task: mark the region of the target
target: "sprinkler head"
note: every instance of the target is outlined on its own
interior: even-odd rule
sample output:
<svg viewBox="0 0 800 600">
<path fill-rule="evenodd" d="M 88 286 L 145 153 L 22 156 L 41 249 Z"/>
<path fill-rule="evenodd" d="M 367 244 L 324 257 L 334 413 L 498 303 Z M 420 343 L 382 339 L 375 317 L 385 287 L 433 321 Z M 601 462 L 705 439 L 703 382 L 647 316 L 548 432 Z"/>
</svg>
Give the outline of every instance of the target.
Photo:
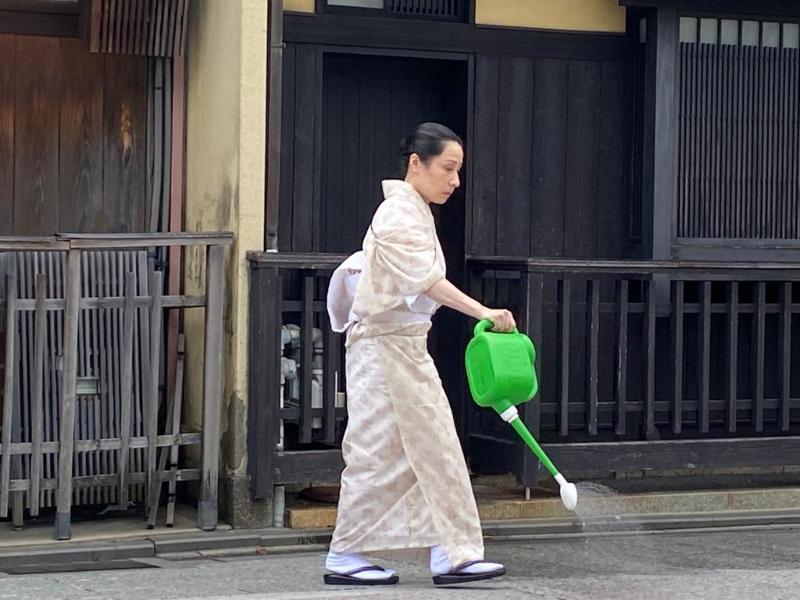
<svg viewBox="0 0 800 600">
<path fill-rule="evenodd" d="M 560 487 L 560 494 L 562 502 L 567 509 L 572 511 L 576 508 L 578 496 L 577 495 L 577 489 L 574 483 L 569 483 L 560 473 L 555 478 Z"/>
</svg>

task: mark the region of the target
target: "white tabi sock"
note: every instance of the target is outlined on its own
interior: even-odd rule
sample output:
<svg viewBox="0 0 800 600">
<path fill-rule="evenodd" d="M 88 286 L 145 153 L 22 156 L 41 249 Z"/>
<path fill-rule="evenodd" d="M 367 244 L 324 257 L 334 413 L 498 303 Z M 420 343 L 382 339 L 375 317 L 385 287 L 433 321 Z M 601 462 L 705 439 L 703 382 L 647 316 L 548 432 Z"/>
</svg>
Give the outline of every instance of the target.
<svg viewBox="0 0 800 600">
<path fill-rule="evenodd" d="M 338 574 L 344 574 L 360 568 L 372 566 L 374 565 L 362 556 L 358 554 L 339 554 L 329 550 L 325 563 L 325 568 L 328 570 Z M 395 575 L 395 571 L 391 569 L 364 571 L 353 575 L 353 577 L 360 579 L 369 580 L 385 579 Z"/>
<path fill-rule="evenodd" d="M 441 546 L 437 545 L 431 547 L 430 560 L 430 568 L 431 572 L 434 576 L 449 573 L 453 571 L 454 567 Z M 482 561 L 459 570 L 458 573 L 469 574 L 480 574 L 495 571 L 503 567 L 501 564 Z"/>
</svg>

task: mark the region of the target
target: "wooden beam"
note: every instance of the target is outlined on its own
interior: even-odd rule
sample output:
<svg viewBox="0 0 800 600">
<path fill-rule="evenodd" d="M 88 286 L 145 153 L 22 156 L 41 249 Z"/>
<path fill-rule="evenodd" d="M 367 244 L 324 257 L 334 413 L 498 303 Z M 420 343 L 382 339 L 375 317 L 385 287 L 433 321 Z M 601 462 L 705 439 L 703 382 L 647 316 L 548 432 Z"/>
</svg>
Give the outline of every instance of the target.
<svg viewBox="0 0 800 600">
<path fill-rule="evenodd" d="M 655 112 L 653 194 L 653 219 L 652 259 L 663 260 L 671 258 L 675 218 L 677 174 L 677 131 L 678 109 L 677 100 L 679 32 L 679 19 L 677 10 L 670 7 L 660 7 L 657 12 L 656 21 Z"/>
<path fill-rule="evenodd" d="M 544 444 L 543 448 L 562 472 L 579 471 L 617 471 L 659 469 L 688 469 L 742 467 L 757 467 L 790 464 L 800 464 L 800 437 L 766 437 L 762 438 L 736 438 L 705 440 L 579 443 L 573 444 Z"/>
<path fill-rule="evenodd" d="M 800 5 L 795 2 L 788 2 L 784 0 L 619 0 L 620 5 L 634 8 L 659 7 L 665 7 L 679 10 L 683 12 L 687 11 L 711 15 L 742 16 L 800 16 Z"/>
<path fill-rule="evenodd" d="M 373 48 L 419 50 L 535 58 L 562 58 L 622 61 L 626 55 L 626 40 L 624 35 L 588 33 L 572 33 L 477 26 L 473 24 L 425 21 L 405 19 L 335 15 L 305 15 L 285 14 L 284 19 L 284 41 L 322 45 Z"/>
</svg>

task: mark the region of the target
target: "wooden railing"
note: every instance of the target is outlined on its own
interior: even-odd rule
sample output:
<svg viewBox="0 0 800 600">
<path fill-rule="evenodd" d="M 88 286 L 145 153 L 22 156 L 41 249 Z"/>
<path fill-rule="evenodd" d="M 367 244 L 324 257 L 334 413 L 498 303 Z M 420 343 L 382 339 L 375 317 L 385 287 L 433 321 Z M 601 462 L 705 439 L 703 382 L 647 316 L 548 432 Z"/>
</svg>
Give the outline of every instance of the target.
<svg viewBox="0 0 800 600">
<path fill-rule="evenodd" d="M 562 470 L 584 472 L 800 464 L 800 318 L 800 264 L 740 264 L 470 257 L 467 262 L 471 293 L 491 306 L 508 306 L 537 345 L 540 394 L 520 408 L 522 416 Z M 336 480 L 343 465 L 339 448 L 346 411 L 338 396 L 346 389 L 340 337 L 330 331 L 325 312 L 326 282 L 343 255 L 254 254 L 250 256 L 251 287 L 249 429 L 250 474 L 255 498 L 271 498 L 274 485 Z M 472 469 L 513 471 L 526 486 L 534 486 L 539 473 L 539 464 L 495 413 L 477 407 L 467 398 L 450 398 Z M 289 347 L 281 337 L 281 328 L 296 324 L 295 374 L 284 365 L 284 376 L 299 378 L 297 400 L 290 402 L 281 367 Z M 314 405 L 311 391 L 321 378 L 307 367 L 321 347 L 322 385 Z"/>
<path fill-rule="evenodd" d="M 224 280 L 223 266 L 224 248 L 233 242 L 231 233 L 185 233 L 177 234 L 122 234 L 0 238 L 0 246 L 5 268 L 5 346 L 2 433 L 0 440 L 0 517 L 6 517 L 11 507 L 15 524 L 21 524 L 24 507 L 35 517 L 41 508 L 56 505 L 55 539 L 70 539 L 72 504 L 114 503 L 126 510 L 131 499 L 142 500 L 148 513 L 148 525 L 153 526 L 163 482 L 169 483 L 168 521 L 174 509 L 175 487 L 178 481 L 201 480 L 197 523 L 204 529 L 213 529 L 217 522 L 217 483 L 222 385 L 222 355 Z M 202 430 L 190 432 L 181 430 L 182 347 L 174 396 L 163 397 L 163 316 L 165 309 L 204 309 L 205 317 L 203 412 Z M 198 246 L 206 248 L 205 295 L 164 294 L 162 277 L 148 248 Z M 179 447 L 202 445 L 200 468 L 179 468 Z"/>
<path fill-rule="evenodd" d="M 251 253 L 249 257 L 251 282 L 250 294 L 249 405 L 249 465 L 254 497 L 259 499 L 272 497 L 273 485 L 337 479 L 342 466 L 340 445 L 346 414 L 343 397 L 345 385 L 342 340 L 340 335 L 331 331 L 326 308 L 327 285 L 332 271 L 346 256 L 330 254 Z"/>
<path fill-rule="evenodd" d="M 569 453 L 568 444 L 607 444 L 619 452 L 618 464 L 624 464 L 625 442 L 658 442 L 651 447 L 662 451 L 661 459 L 639 453 L 637 461 L 629 454 L 628 468 L 674 468 L 695 462 L 663 448 L 664 440 L 731 440 L 731 445 L 717 443 L 703 461 L 706 465 L 795 464 L 800 458 L 800 439 L 783 437 L 800 435 L 800 319 L 800 264 L 615 261 L 471 257 L 468 261 L 472 277 L 472 292 L 489 304 L 512 307 L 537 345 L 541 393 L 524 408 L 527 423 L 564 461 L 575 460 L 574 467 L 603 469 L 608 453 Z M 509 440 L 491 416 L 483 414 L 466 426 L 480 453 Z M 774 452 L 756 457 L 735 452 L 734 440 L 743 438 L 773 438 Z M 533 465 L 528 464 L 528 477 L 531 481 Z"/>
</svg>

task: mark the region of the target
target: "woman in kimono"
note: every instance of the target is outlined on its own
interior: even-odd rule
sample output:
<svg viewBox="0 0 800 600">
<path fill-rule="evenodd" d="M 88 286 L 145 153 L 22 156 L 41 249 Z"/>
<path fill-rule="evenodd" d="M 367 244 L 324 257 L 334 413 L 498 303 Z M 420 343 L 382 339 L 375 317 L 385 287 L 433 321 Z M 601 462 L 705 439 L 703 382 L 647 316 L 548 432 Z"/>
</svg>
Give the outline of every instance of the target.
<svg viewBox="0 0 800 600">
<path fill-rule="evenodd" d="M 419 125 L 402 145 L 405 179 L 383 181 L 384 201 L 380 204 L 363 241 L 363 251 L 347 259 L 334 274 L 327 298 L 332 324 L 347 332 L 346 355 L 348 423 L 342 445 L 344 462 L 336 525 L 326 563 L 326 584 L 384 585 L 398 583 L 396 572 L 372 564 L 362 553 L 428 558 L 434 584 L 450 584 L 494 578 L 506 574 L 503 565 L 484 561 L 484 548 L 478 512 L 448 399 L 426 345 L 432 315 L 441 304 L 477 319 L 490 319 L 496 331 L 511 331 L 516 323 L 508 310 L 490 309 L 463 293 L 446 279 L 445 262 L 429 205 L 444 204 L 460 184 L 459 175 L 464 156 L 462 140 L 451 130 L 433 122 Z"/>
</svg>

